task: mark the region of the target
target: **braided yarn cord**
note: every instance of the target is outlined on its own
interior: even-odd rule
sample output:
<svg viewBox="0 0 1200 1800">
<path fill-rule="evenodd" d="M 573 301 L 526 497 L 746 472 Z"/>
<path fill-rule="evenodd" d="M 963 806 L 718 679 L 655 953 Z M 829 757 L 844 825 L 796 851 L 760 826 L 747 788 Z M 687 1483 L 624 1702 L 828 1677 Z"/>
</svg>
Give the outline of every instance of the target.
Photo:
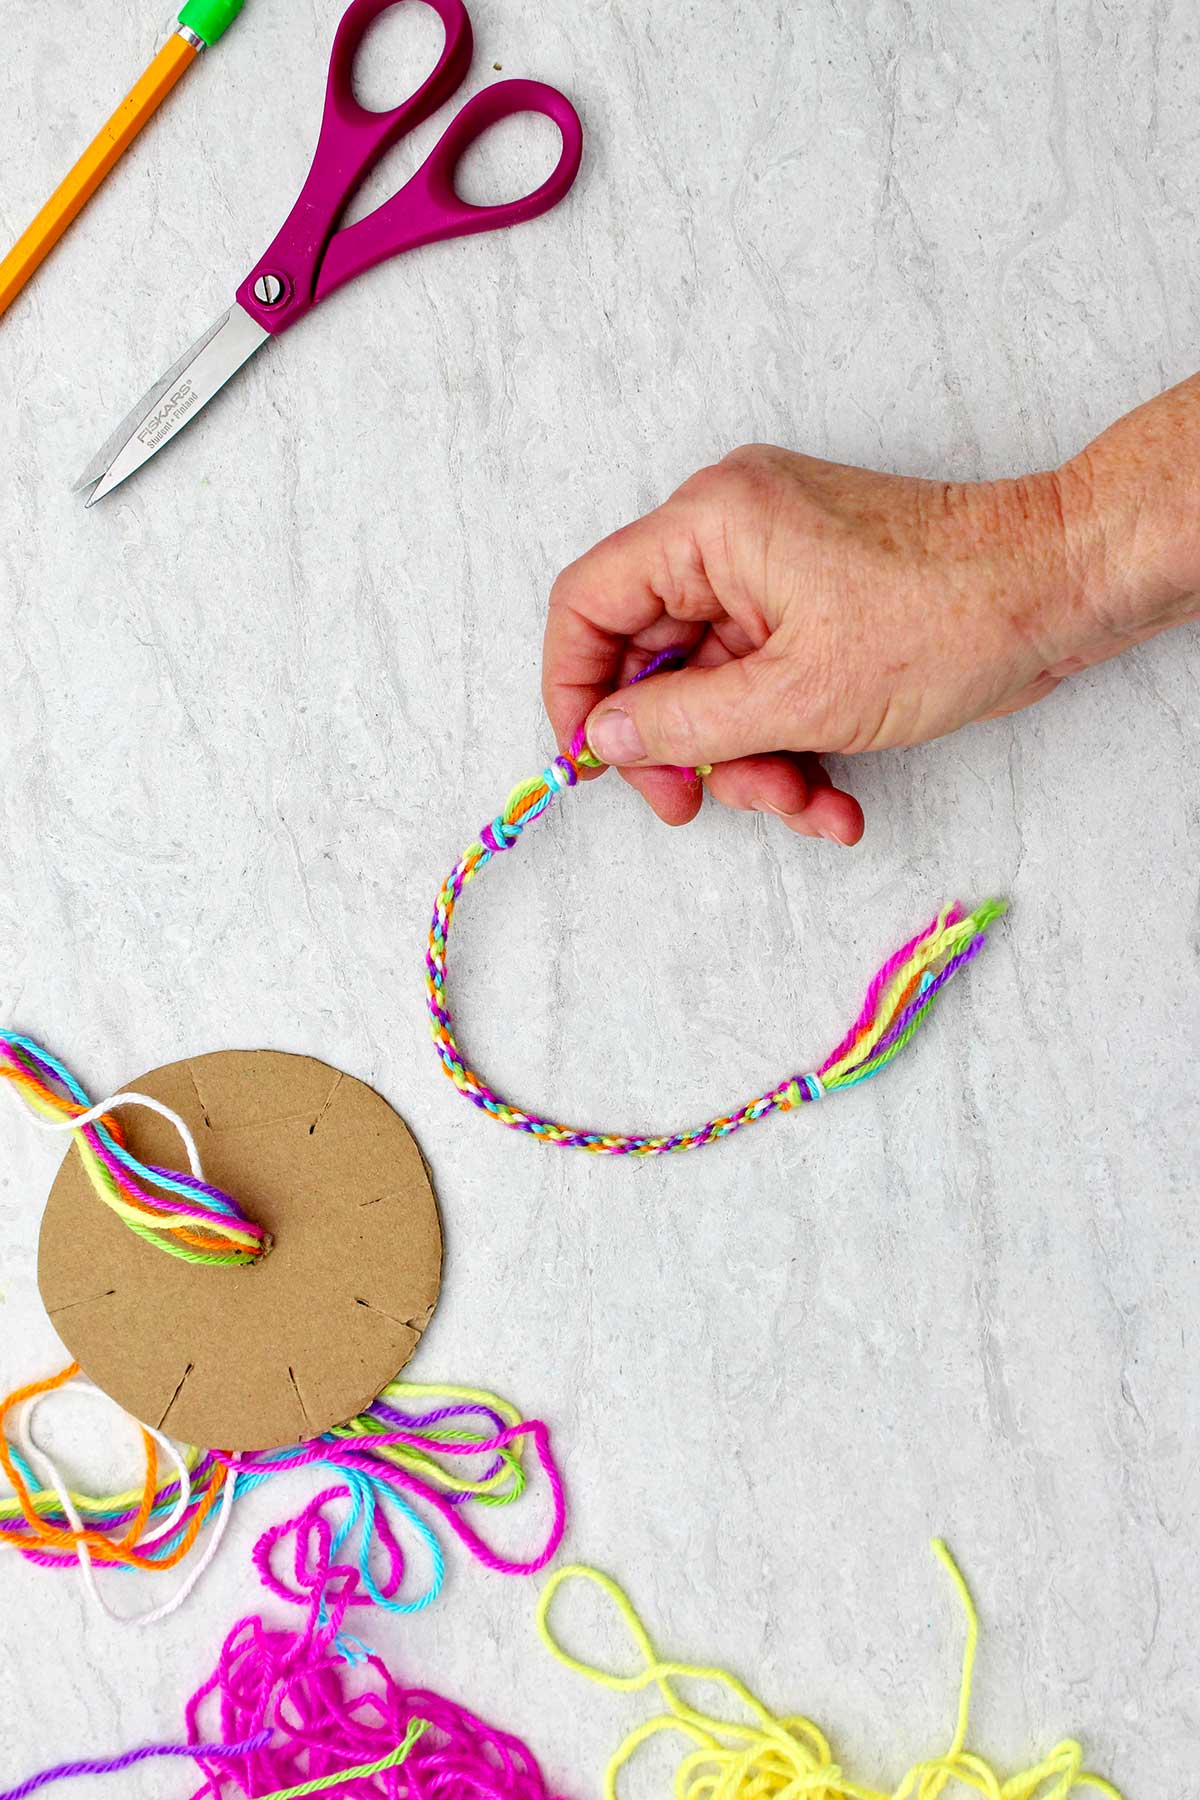
<svg viewBox="0 0 1200 1800">
<path fill-rule="evenodd" d="M 1004 903 L 991 899 L 968 913 L 957 903 L 944 907 L 928 926 L 893 955 L 874 976 L 855 1025 L 814 1073 L 790 1076 L 728 1113 L 711 1118 L 695 1128 L 670 1135 L 640 1135 L 575 1128 L 523 1109 L 503 1098 L 470 1066 L 458 1042 L 447 994 L 448 940 L 457 905 L 465 887 L 520 839 L 525 830 L 580 780 L 580 771 L 604 766 L 586 746 L 582 729 L 568 748 L 537 776 L 515 787 L 497 818 L 486 825 L 445 879 L 433 908 L 426 958 L 426 997 L 432 1037 L 443 1070 L 461 1094 L 499 1123 L 544 1142 L 605 1155 L 655 1156 L 695 1149 L 725 1137 L 776 1112 L 786 1112 L 874 1076 L 902 1050 L 925 1021 L 944 986 L 983 948 L 989 925 L 1005 911 Z M 651 663 L 639 680 L 676 658 L 670 651 Z"/>
</svg>

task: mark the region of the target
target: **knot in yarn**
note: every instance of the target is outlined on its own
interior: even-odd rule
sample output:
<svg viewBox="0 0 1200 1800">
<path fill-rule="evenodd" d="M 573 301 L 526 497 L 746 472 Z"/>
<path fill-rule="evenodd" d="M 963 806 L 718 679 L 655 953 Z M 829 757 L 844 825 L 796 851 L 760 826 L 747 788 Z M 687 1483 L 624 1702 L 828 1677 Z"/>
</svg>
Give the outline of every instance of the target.
<svg viewBox="0 0 1200 1800">
<path fill-rule="evenodd" d="M 523 830 L 523 823 L 519 821 L 509 821 L 499 815 L 492 823 L 483 827 L 480 833 L 480 840 L 486 849 L 493 854 L 504 852 L 514 845 Z"/>
<path fill-rule="evenodd" d="M 827 1090 L 819 1075 L 812 1073 L 795 1076 L 787 1085 L 786 1099 L 781 1103 L 780 1110 L 787 1110 L 796 1105 L 815 1102 L 823 1097 Z"/>
</svg>

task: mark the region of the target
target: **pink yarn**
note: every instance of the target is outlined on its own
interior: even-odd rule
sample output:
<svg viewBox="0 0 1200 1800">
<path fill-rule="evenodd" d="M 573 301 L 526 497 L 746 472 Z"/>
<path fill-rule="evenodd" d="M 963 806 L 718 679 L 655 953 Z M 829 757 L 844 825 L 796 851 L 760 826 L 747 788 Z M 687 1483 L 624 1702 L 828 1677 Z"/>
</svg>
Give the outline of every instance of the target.
<svg viewBox="0 0 1200 1800">
<path fill-rule="evenodd" d="M 357 1440 L 347 1440 L 332 1447 L 323 1438 L 283 1455 L 275 1453 L 263 1458 L 243 1454 L 236 1464 L 243 1473 L 272 1472 L 328 1461 L 410 1492 L 432 1507 L 478 1560 L 497 1573 L 526 1575 L 540 1571 L 554 1557 L 561 1543 L 565 1525 L 565 1499 L 562 1481 L 551 1453 L 547 1426 L 541 1421 L 525 1421 L 509 1426 L 493 1436 L 460 1445 L 407 1430 L 373 1432 L 368 1442 L 373 1445 L 397 1444 L 440 1455 L 487 1455 L 530 1437 L 551 1493 L 553 1522 L 545 1547 L 532 1559 L 514 1560 L 497 1553 L 474 1531 L 451 1500 L 404 1469 L 354 1448 Z M 213 1451 L 214 1457 L 225 1464 L 233 1461 L 225 1452 Z"/>
<path fill-rule="evenodd" d="M 818 1075 L 833 1067 L 852 1047 L 858 1035 L 873 1021 L 877 1004 L 887 984 L 895 972 L 904 964 L 920 944 L 930 937 L 943 921 L 936 916 L 925 929 L 918 933 L 889 958 L 872 979 L 858 1017 L 843 1039 L 821 1064 Z M 956 923 L 965 916 L 961 903 L 955 901 L 947 911 L 944 922 L 948 924 Z"/>
<path fill-rule="evenodd" d="M 424 1689 L 404 1687 L 374 1653 L 353 1667 L 342 1656 L 337 1639 L 349 1609 L 371 1605 L 354 1567 L 333 1561 L 331 1506 L 348 1492 L 339 1486 L 323 1491 L 294 1519 L 262 1535 L 253 1559 L 270 1593 L 305 1607 L 304 1622 L 295 1629 L 269 1629 L 259 1615 L 243 1618 L 228 1634 L 214 1671 L 188 1702 L 186 1714 L 189 1743 L 212 1742 L 216 1720 L 222 1740 L 241 1743 L 269 1729 L 269 1744 L 233 1761 L 197 1758 L 206 1778 L 192 1800 L 233 1800 L 234 1795 L 265 1795 L 381 1759 L 400 1745 L 414 1719 L 428 1724 L 402 1766 L 337 1786 L 335 1800 L 553 1800 L 534 1755 L 519 1739 L 482 1721 L 455 1702 Z M 290 1548 L 287 1577 L 277 1572 L 277 1559 Z"/>
</svg>

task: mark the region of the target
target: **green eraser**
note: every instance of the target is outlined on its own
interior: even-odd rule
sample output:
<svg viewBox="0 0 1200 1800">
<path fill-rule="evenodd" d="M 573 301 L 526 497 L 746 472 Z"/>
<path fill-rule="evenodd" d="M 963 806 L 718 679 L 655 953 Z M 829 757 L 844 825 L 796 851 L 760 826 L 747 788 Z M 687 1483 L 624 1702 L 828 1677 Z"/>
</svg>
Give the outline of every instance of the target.
<svg viewBox="0 0 1200 1800">
<path fill-rule="evenodd" d="M 192 31 L 210 48 L 232 23 L 242 8 L 244 0 L 187 0 L 178 18 L 178 22 Z"/>
</svg>

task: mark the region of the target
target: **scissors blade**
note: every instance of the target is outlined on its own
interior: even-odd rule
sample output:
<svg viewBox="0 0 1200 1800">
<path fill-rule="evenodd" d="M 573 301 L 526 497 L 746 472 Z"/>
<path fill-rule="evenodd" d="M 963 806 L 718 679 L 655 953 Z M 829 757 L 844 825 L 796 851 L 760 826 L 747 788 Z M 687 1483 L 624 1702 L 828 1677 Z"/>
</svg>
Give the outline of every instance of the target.
<svg viewBox="0 0 1200 1800">
<path fill-rule="evenodd" d="M 124 481 L 176 435 L 205 406 L 270 335 L 236 302 L 165 374 L 126 417 L 75 484 L 74 492 L 89 491 L 85 504 L 90 507 Z"/>
</svg>

